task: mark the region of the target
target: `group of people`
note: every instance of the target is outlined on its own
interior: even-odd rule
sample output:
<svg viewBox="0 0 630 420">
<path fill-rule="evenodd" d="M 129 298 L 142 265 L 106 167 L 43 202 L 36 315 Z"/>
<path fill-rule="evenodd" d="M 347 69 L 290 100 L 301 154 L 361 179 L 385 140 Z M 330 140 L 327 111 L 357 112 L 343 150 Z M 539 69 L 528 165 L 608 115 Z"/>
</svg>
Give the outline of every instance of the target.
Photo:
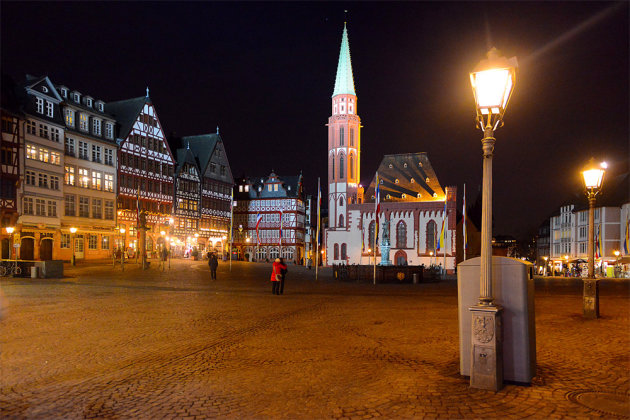
<svg viewBox="0 0 630 420">
<path fill-rule="evenodd" d="M 272 281 L 272 294 L 279 295 L 283 294 L 284 290 L 285 277 L 288 271 L 287 267 L 282 258 L 276 258 L 272 266 L 271 283 Z M 208 253 L 208 263 L 211 275 L 211 280 L 216 280 L 217 276 L 218 260 L 215 253 Z"/>
</svg>

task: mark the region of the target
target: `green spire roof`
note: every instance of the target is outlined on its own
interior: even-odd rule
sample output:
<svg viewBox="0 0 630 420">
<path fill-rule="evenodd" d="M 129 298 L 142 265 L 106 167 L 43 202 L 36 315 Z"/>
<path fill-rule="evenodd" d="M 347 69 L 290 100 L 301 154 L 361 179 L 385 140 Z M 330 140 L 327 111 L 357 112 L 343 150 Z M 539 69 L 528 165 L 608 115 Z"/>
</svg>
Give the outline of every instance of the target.
<svg viewBox="0 0 630 420">
<path fill-rule="evenodd" d="M 346 25 L 344 22 L 344 27 L 340 51 L 336 78 L 333 97 L 340 94 L 349 94 L 356 95 L 354 85 L 350 54 L 348 38 Z"/>
</svg>

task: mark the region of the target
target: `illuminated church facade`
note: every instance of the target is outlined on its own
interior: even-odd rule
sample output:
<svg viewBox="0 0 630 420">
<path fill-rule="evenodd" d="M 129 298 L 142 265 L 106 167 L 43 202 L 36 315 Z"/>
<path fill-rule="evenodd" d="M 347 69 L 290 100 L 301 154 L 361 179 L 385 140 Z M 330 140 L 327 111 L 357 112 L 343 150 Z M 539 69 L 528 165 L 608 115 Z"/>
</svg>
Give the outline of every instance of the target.
<svg viewBox="0 0 630 420">
<path fill-rule="evenodd" d="M 325 234 L 325 246 L 324 261 L 327 265 L 336 264 L 365 264 L 382 263 L 381 246 L 383 235 L 388 233 L 390 245 L 389 261 L 394 265 L 443 265 L 450 271 L 454 269 L 456 256 L 455 240 L 456 224 L 456 187 L 442 188 L 425 152 L 385 155 L 378 168 L 380 191 L 380 208 L 378 223 L 378 239 L 375 247 L 374 235 L 376 227 L 375 202 L 376 176 L 365 190 L 360 183 L 361 127 L 353 78 L 347 29 L 344 24 L 336 78 L 332 99 L 332 113 L 328 121 L 328 196 L 329 222 Z M 444 220 L 445 227 L 445 244 L 438 252 L 437 243 Z"/>
</svg>

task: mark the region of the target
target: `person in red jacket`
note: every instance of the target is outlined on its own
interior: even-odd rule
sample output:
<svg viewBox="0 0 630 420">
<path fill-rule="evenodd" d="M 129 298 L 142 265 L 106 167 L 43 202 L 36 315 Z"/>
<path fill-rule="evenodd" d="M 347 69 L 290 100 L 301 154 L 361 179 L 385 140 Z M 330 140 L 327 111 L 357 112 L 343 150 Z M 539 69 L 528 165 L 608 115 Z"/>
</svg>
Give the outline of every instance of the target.
<svg viewBox="0 0 630 420">
<path fill-rule="evenodd" d="M 285 264 L 284 265 L 278 257 L 274 262 L 272 267 L 273 267 L 271 276 L 272 288 L 272 294 L 280 295 L 280 286 L 283 274 L 283 270 L 286 270 L 287 268 Z"/>
</svg>

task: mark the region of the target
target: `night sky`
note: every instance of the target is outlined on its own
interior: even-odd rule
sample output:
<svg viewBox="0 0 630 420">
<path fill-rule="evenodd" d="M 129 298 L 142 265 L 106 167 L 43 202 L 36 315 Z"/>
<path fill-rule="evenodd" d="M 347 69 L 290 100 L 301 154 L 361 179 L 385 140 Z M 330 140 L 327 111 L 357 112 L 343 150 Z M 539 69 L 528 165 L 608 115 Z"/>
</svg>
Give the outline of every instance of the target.
<svg viewBox="0 0 630 420">
<path fill-rule="evenodd" d="M 468 74 L 491 46 L 497 46 L 507 57 L 518 56 L 520 66 L 516 89 L 506 113 L 504 127 L 497 131 L 494 164 L 494 233 L 522 237 L 536 228 L 581 184 L 579 170 L 591 156 L 609 161 L 611 173 L 627 172 L 629 153 L 629 10 L 628 3 L 570 2 L 268 3 L 186 3 L 6 2 L 0 2 L 2 72 L 21 82 L 25 74 L 48 75 L 53 82 L 106 101 L 143 96 L 147 85 L 166 133 L 180 136 L 214 132 L 219 125 L 234 176 L 269 174 L 273 168 L 279 175 L 303 172 L 308 192 L 316 195 L 317 176 L 327 180 L 327 120 L 331 113 L 331 102 L 344 19 L 344 9 L 348 9 L 348 29 L 359 115 L 362 121 L 362 184 L 368 185 L 384 153 L 427 152 L 442 186 L 458 185 L 460 193 L 466 182 L 468 203 L 473 203 L 481 183 L 481 131 L 475 128 L 473 99 Z"/>
</svg>

